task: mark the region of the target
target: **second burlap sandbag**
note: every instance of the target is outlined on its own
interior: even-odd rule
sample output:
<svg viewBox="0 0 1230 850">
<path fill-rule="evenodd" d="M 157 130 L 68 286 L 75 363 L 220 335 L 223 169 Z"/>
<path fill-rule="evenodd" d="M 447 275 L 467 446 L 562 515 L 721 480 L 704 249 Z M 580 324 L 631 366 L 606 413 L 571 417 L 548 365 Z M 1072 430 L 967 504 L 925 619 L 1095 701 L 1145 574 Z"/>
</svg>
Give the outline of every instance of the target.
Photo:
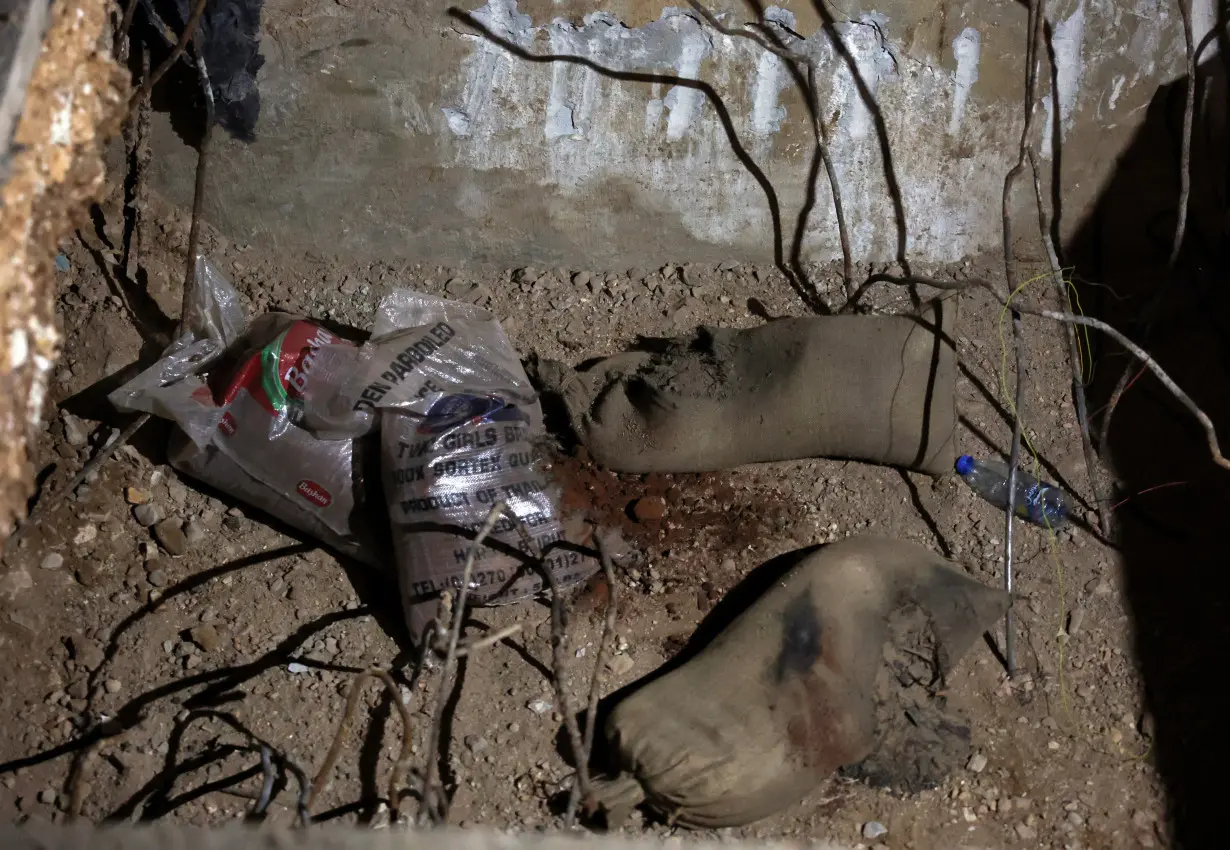
<svg viewBox="0 0 1230 850">
<path fill-rule="evenodd" d="M 616 822 L 630 807 L 644 803 L 678 825 L 710 828 L 743 825 L 767 816 L 797 801 L 838 768 L 858 764 L 875 755 L 880 762 L 912 759 L 916 765 L 900 765 L 906 789 L 913 786 L 919 764 L 931 785 L 968 756 L 968 730 L 944 712 L 943 678 L 970 646 L 1007 608 L 1008 594 L 978 583 L 938 556 L 913 543 L 864 536 L 825 546 L 809 554 L 690 660 L 631 693 L 614 707 L 603 728 L 612 775 L 595 783 L 588 808 Z"/>
<path fill-rule="evenodd" d="M 593 457 L 609 469 L 636 473 L 712 471 L 754 462 L 825 456 L 867 460 L 938 474 L 950 470 L 954 460 L 956 356 L 952 346 L 956 301 L 931 302 L 920 317 L 840 316 L 780 319 L 749 330 L 701 328 L 693 338 L 673 340 L 661 352 L 629 352 L 605 359 L 577 373 L 557 363 L 540 363 L 539 376 L 546 389 L 562 397 L 575 432 Z"/>
</svg>

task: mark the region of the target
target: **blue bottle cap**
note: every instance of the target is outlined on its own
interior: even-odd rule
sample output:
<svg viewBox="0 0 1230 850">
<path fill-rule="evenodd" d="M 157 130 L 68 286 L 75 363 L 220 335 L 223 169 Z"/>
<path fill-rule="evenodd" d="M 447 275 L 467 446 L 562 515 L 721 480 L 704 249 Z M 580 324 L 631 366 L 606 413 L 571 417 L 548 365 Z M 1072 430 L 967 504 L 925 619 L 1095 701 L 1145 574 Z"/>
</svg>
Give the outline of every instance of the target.
<svg viewBox="0 0 1230 850">
<path fill-rule="evenodd" d="M 962 455 L 956 460 L 955 467 L 957 472 L 962 475 L 966 475 L 974 470 L 976 463 L 975 459 L 971 456 L 967 455 Z"/>
</svg>

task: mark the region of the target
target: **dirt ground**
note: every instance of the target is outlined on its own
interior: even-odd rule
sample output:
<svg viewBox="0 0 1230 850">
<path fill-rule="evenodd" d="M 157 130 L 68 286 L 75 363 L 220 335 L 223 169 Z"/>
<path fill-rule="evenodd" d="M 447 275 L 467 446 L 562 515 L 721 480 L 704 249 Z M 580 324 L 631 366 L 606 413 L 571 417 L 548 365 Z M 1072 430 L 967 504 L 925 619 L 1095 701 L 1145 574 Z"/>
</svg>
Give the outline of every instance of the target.
<svg viewBox="0 0 1230 850">
<path fill-rule="evenodd" d="M 312 776 L 326 755 L 354 674 L 373 665 L 409 672 L 403 626 L 388 579 L 348 566 L 235 502 L 175 474 L 162 457 L 167 432 L 151 426 L 8 553 L 0 583 L 0 641 L 6 661 L 0 713 L 0 818 L 58 820 L 67 816 L 70 769 L 81 762 L 85 816 L 214 824 L 242 817 L 261 786 L 259 740 Z M 1024 673 L 1011 682 L 989 644 L 976 645 L 952 678 L 950 697 L 970 718 L 976 757 L 939 788 L 904 798 L 837 777 L 771 820 L 725 834 L 757 838 L 818 839 L 895 848 L 1010 847 L 1122 848 L 1163 846 L 1164 797 L 1150 758 L 1151 719 L 1144 715 L 1116 551 L 1099 540 L 1086 505 L 1072 531 L 1049 541 L 1039 529 L 1017 526 L 1018 657 Z M 709 608 L 756 565 L 801 547 L 867 532 L 912 540 L 948 556 L 986 584 L 1002 584 L 1003 517 L 952 475 L 938 479 L 855 462 L 812 460 L 767 464 L 707 475 L 630 477 L 597 469 L 581 455 L 557 462 L 571 499 L 598 526 L 619 527 L 627 548 L 618 571 L 619 613 L 615 649 L 601 674 L 605 694 L 650 673 L 678 651 Z M 675 335 L 701 323 L 745 327 L 805 310 L 777 270 L 736 265 L 634 270 L 511 270 L 340 265 L 328 256 L 285 257 L 207 234 L 204 246 L 258 312 L 279 307 L 364 328 L 381 296 L 397 285 L 479 302 L 493 310 L 521 351 L 575 362 L 619 350 L 639 337 Z M 467 659 L 446 711 L 443 779 L 452 792 L 450 823 L 536 831 L 559 826 L 554 799 L 571 778 L 557 742 L 561 716 L 551 686 L 550 608 L 534 603 L 476 611 L 476 633 L 520 623 L 519 634 Z M 151 301 L 129 298 L 99 262 L 118 241 L 118 216 L 64 247 L 57 312 L 66 340 L 50 399 L 78 416 L 49 408 L 35 458 L 45 494 L 66 483 L 117 424 L 98 400 L 140 356 L 157 352 L 141 336 L 177 314 L 188 219 L 178 211 L 154 208 L 139 258 Z M 1072 406 L 1063 340 L 1053 326 L 1030 322 L 1026 430 L 1049 478 L 1089 497 Z M 962 297 L 959 450 L 984 457 L 1004 451 L 1011 437 L 999 378 L 1002 356 L 998 310 L 983 294 Z M 398 714 L 373 683 L 331 785 L 312 808 L 317 820 L 373 822 L 402 736 Z M 607 595 L 598 581 L 575 596 L 568 651 L 574 708 L 584 702 Z M 174 557 L 134 517 L 132 502 L 146 497 L 160 515 L 184 520 L 188 549 Z M 429 670 L 412 692 L 403 684 L 418 757 L 422 757 L 439 672 Z M 291 774 L 269 811 L 278 822 L 292 822 L 298 786 Z M 662 521 L 638 522 L 629 507 L 645 495 L 666 500 Z M 997 260 L 988 258 L 922 274 L 996 275 Z M 909 309 L 907 293 L 885 286 L 869 300 L 885 312 Z M 82 757 L 81 738 L 99 724 L 114 735 Z M 829 268 L 812 274 L 831 302 L 839 297 L 838 280 Z M 646 817 L 624 829 L 667 836 L 677 830 Z M 870 820 L 888 828 L 874 841 L 863 837 Z"/>
</svg>

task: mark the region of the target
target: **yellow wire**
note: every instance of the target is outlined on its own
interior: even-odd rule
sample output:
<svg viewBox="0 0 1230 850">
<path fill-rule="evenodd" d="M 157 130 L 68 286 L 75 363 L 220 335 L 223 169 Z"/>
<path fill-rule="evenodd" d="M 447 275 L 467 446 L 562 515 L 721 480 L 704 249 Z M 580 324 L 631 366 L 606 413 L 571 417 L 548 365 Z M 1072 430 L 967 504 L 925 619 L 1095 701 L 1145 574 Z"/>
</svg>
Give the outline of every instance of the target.
<svg viewBox="0 0 1230 850">
<path fill-rule="evenodd" d="M 1047 516 L 1042 514 L 1046 525 L 1048 551 L 1054 565 L 1059 595 L 1057 643 L 1057 676 L 1059 683 L 1061 704 L 1065 715 L 1071 721 L 1071 708 L 1064 670 L 1065 660 L 1065 643 L 1058 639 L 1064 628 L 1064 614 L 1066 607 L 1063 569 L 1056 550 L 1056 536 Z M 998 327 L 1001 345 L 1001 389 L 1005 400 L 1014 417 L 1018 416 L 1014 396 L 1008 391 L 1007 378 L 1007 345 L 1004 326 L 1004 320 L 1013 299 L 1028 286 L 1037 281 L 1049 277 L 1051 273 L 1044 273 L 1022 283 L 1008 298 L 998 317 Z M 1078 333 L 1077 344 L 1082 363 L 1088 366 L 1088 375 L 1092 374 L 1093 367 L 1087 327 L 1081 326 L 1080 330 L 1084 337 L 1084 346 Z M 1064 277 L 1069 310 L 1084 315 L 1077 290 L 1069 277 Z M 1022 435 L 1033 464 L 1033 472 L 1036 478 L 1041 479 L 1041 469 L 1038 455 L 1022 422 Z M 1152 739 L 1140 753 L 1126 755 L 1127 761 L 1138 761 L 1148 757 L 1152 749 Z"/>
<path fill-rule="evenodd" d="M 1065 713 L 1070 719 L 1071 711 L 1064 670 L 1065 659 L 1064 642 L 1058 638 L 1064 633 L 1064 615 L 1066 607 L 1063 569 L 1056 552 L 1056 535 L 1045 512 L 1043 518 L 1046 524 L 1048 550 L 1054 565 L 1059 595 L 1057 642 L 1057 672 L 1061 704 Z M 1007 345 L 1004 327 L 1004 321 L 1013 299 L 1032 283 L 1052 277 L 1048 272 L 1026 280 L 1010 294 L 998 316 L 998 327 L 1001 345 L 1001 391 L 1014 419 L 1019 419 L 1013 394 L 1008 391 L 1007 374 Z M 1035 478 L 1042 480 L 1040 460 L 1022 420 L 1020 430 L 1033 464 L 1032 469 Z M 1024 380 L 1024 375 L 1017 375 L 1018 382 Z"/>
</svg>

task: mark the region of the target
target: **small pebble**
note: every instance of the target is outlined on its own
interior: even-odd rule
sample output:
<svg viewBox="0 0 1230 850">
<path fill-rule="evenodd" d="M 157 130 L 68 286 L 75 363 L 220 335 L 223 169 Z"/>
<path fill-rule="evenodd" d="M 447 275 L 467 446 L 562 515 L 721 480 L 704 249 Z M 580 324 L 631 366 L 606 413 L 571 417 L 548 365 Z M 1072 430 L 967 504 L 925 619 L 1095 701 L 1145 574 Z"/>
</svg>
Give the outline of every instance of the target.
<svg viewBox="0 0 1230 850">
<path fill-rule="evenodd" d="M 212 652 L 216 650 L 220 644 L 220 636 L 216 628 L 211 625 L 205 624 L 194 627 L 188 631 L 193 642 L 205 652 Z"/>
<path fill-rule="evenodd" d="M 122 689 L 122 685 L 120 681 L 116 679 L 107 679 L 104 684 L 104 687 L 107 693 L 114 694 L 118 692 Z"/>
<path fill-rule="evenodd" d="M 464 738 L 464 742 L 467 748 L 472 752 L 476 754 L 483 752 L 488 748 L 488 742 L 484 737 L 470 735 Z"/>
<path fill-rule="evenodd" d="M 287 671 L 292 674 L 302 674 L 308 672 L 308 667 L 302 663 L 296 662 L 292 662 L 287 665 Z"/>
<path fill-rule="evenodd" d="M 159 513 L 157 509 L 154 505 L 146 503 L 137 503 L 133 510 L 134 519 L 143 527 L 149 527 L 155 525 L 160 519 Z"/>
<path fill-rule="evenodd" d="M 185 525 L 183 529 L 186 542 L 191 547 L 206 537 L 206 531 L 202 524 L 196 519 L 191 519 Z"/>
<path fill-rule="evenodd" d="M 967 769 L 971 772 L 976 773 L 980 773 L 987 767 L 988 761 L 987 757 L 981 753 L 974 753 L 967 762 Z"/>
<path fill-rule="evenodd" d="M 611 657 L 606 660 L 605 665 L 608 671 L 613 675 L 619 676 L 630 672 L 634 666 L 634 659 L 626 654 L 619 654 Z"/>
<path fill-rule="evenodd" d="M 1037 833 L 1035 829 L 1023 823 L 1016 825 L 1015 831 L 1019 839 L 1026 841 L 1032 840 L 1037 838 Z"/>
<path fill-rule="evenodd" d="M 1082 606 L 1078 606 L 1070 612 L 1067 632 L 1071 636 L 1075 636 L 1080 633 L 1085 616 L 1085 610 Z"/>
<path fill-rule="evenodd" d="M 148 492 L 135 487 L 130 486 L 125 488 L 125 493 L 126 501 L 131 505 L 137 506 L 147 504 L 150 500 L 150 495 Z"/>
<path fill-rule="evenodd" d="M 551 711 L 553 707 L 552 703 L 546 700 L 540 698 L 530 701 L 526 706 L 534 713 L 541 716 Z"/>
<path fill-rule="evenodd" d="M 39 791 L 37 796 L 40 803 L 51 805 L 55 803 L 57 799 L 57 792 L 54 790 L 49 788 Z"/>
<path fill-rule="evenodd" d="M 869 821 L 863 825 L 862 830 L 863 837 L 869 840 L 875 840 L 887 834 L 888 830 L 886 826 L 880 822 L 876 821 Z"/>
<path fill-rule="evenodd" d="M 81 546 L 88 544 L 97 538 L 98 534 L 98 530 L 97 526 L 90 524 L 79 528 L 73 540 L 74 545 Z"/>
<path fill-rule="evenodd" d="M 147 572 L 147 580 L 153 587 L 157 588 L 164 587 L 167 583 L 167 577 L 165 572 L 159 569 L 155 569 Z"/>
<path fill-rule="evenodd" d="M 65 412 L 62 417 L 64 424 L 66 440 L 72 448 L 83 448 L 88 443 L 89 429 L 83 420 Z"/>
<path fill-rule="evenodd" d="M 1058 751 L 1060 748 L 1060 744 L 1056 741 L 1050 741 L 1047 745 L 1048 749 L 1052 751 Z"/>
<path fill-rule="evenodd" d="M 63 566 L 64 560 L 63 556 L 58 553 L 52 552 L 47 555 L 41 562 L 40 567 L 45 570 L 58 570 Z"/>
<path fill-rule="evenodd" d="M 181 522 L 177 519 L 171 518 L 158 523 L 154 530 L 155 536 L 161 546 L 172 556 L 182 556 L 187 550 L 187 541 Z"/>
</svg>

